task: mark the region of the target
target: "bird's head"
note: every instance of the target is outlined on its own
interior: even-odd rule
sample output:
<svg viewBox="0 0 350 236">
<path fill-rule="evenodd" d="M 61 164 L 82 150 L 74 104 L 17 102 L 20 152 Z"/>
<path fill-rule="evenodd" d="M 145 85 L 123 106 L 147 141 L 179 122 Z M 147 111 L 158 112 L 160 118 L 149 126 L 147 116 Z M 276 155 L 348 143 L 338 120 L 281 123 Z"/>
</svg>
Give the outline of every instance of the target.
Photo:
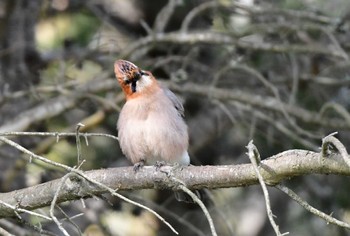
<svg viewBox="0 0 350 236">
<path fill-rule="evenodd" d="M 158 87 L 158 85 L 154 77 L 151 72 L 142 70 L 134 64 L 128 61 L 124 60 L 117 60 L 114 65 L 115 74 L 118 81 L 126 97 L 126 99 L 130 99 L 149 92 Z"/>
</svg>

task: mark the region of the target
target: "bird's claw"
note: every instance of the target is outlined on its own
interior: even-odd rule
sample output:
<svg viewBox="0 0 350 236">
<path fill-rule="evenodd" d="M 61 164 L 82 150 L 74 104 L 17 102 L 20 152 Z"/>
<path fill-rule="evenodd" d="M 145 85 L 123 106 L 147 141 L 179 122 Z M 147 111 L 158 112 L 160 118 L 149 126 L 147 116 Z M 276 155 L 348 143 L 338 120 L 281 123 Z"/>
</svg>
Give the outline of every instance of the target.
<svg viewBox="0 0 350 236">
<path fill-rule="evenodd" d="M 133 169 L 135 173 L 137 172 L 144 166 L 145 162 L 146 161 L 142 160 L 134 164 Z"/>
<path fill-rule="evenodd" d="M 183 168 L 183 165 L 181 165 L 178 163 L 176 161 L 172 167 L 172 171 L 181 170 L 182 172 Z"/>
<path fill-rule="evenodd" d="M 166 163 L 163 161 L 156 161 L 155 165 L 154 166 L 156 167 L 156 171 L 159 171 L 161 167 L 165 165 Z"/>
</svg>

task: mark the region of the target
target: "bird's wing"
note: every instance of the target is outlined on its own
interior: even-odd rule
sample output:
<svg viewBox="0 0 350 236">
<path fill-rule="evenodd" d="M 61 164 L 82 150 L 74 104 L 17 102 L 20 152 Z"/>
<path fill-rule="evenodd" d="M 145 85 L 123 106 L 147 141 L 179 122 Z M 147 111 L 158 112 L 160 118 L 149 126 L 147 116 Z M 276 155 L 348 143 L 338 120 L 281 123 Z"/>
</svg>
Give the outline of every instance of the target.
<svg viewBox="0 0 350 236">
<path fill-rule="evenodd" d="M 184 117 L 184 108 L 181 102 L 177 96 L 171 91 L 167 88 L 163 86 L 162 85 L 165 94 L 171 101 L 176 109 L 179 113 L 181 117 Z"/>
</svg>

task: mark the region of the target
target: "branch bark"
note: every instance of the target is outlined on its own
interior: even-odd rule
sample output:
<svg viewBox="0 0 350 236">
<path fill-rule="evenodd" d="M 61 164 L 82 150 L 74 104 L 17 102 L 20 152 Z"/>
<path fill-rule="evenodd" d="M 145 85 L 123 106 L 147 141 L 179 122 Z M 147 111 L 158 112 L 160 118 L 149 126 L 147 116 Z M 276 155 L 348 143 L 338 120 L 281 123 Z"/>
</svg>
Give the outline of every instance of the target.
<svg viewBox="0 0 350 236">
<path fill-rule="evenodd" d="M 258 184 L 258 179 L 254 171 L 252 164 L 241 164 L 239 165 L 207 166 L 191 166 L 176 170 L 169 166 L 164 166 L 158 171 L 153 167 L 146 166 L 135 174 L 132 167 L 125 167 L 105 169 L 88 171 L 84 173 L 88 178 L 114 189 L 123 190 L 150 189 L 154 188 L 167 189 L 178 189 L 178 183 L 174 183 L 168 176 L 169 174 L 181 181 L 190 189 L 194 189 L 209 188 L 209 189 L 220 188 L 238 187 Z M 324 157 L 319 153 L 303 150 L 290 150 L 278 154 L 262 161 L 260 172 L 264 180 L 270 185 L 274 185 L 292 177 L 311 174 L 333 174 L 337 175 L 350 176 L 350 170 L 340 155 L 334 154 Z M 62 179 L 58 179 L 38 185 L 15 191 L 0 194 L 0 201 L 23 209 L 31 210 L 50 205 L 55 195 L 57 189 L 61 184 Z M 72 177 L 68 178 L 57 197 L 57 203 L 89 197 L 108 192 L 76 174 L 72 174 Z M 14 211 L 0 203 L 0 218 L 9 217 L 15 215 Z"/>
</svg>

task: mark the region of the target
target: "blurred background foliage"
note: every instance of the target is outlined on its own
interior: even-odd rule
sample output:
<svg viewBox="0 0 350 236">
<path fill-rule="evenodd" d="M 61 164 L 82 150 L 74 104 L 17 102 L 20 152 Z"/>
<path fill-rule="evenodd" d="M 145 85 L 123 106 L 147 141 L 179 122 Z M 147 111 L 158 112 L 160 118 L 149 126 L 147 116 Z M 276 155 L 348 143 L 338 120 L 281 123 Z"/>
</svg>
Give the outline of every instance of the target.
<svg viewBox="0 0 350 236">
<path fill-rule="evenodd" d="M 134 0 L 2 0 L 0 6 L 0 131 L 31 131 L 74 132 L 77 124 L 83 122 L 82 132 L 96 132 L 117 135 L 116 121 L 124 100 L 113 74 L 113 62 L 120 58 L 131 60 L 142 68 L 151 71 L 173 89 L 184 102 L 190 137 L 190 152 L 193 165 L 215 165 L 248 163 L 245 146 L 252 138 L 263 158 L 291 149 L 300 148 L 317 151 L 323 136 L 338 130 L 338 137 L 347 147 L 350 143 L 349 101 L 350 69 L 349 57 L 350 43 L 350 2 L 346 0 L 325 1 L 321 0 L 294 1 L 222 0 L 215 1 L 195 0 L 146 1 Z M 150 213 L 105 195 L 106 202 L 94 198 L 85 200 L 85 207 L 79 202 L 63 203 L 62 207 L 69 216 L 85 213 L 73 220 L 86 235 L 170 235 L 169 230 Z M 258 186 L 241 188 L 212 190 L 206 202 L 215 222 L 219 235 L 272 235 L 273 231 L 267 219 L 262 192 Z M 349 178 L 332 176 L 307 176 L 291 179 L 287 184 L 315 207 L 344 221 L 350 222 Z M 170 191 L 146 190 L 122 193 L 145 204 L 160 213 L 183 235 L 208 235 L 210 231 L 206 220 L 198 207 L 177 202 Z M 35 161 L 28 163 L 28 159 L 12 148 L 2 145 L 0 149 L 0 191 L 5 192 L 30 186 L 61 177 L 64 173 L 57 169 Z M 348 231 L 332 225 L 308 213 L 290 199 L 274 189 L 270 189 L 272 207 L 282 233 L 288 231 L 293 235 L 348 235 Z M 86 161 L 82 167 L 86 170 L 130 165 L 114 140 L 103 137 L 88 138 L 88 146 L 82 138 L 82 156 Z M 75 138 L 13 137 L 15 141 L 36 153 L 52 160 L 72 166 L 76 165 L 77 150 Z M 0 226 L 17 235 L 35 235 L 31 227 L 15 220 L 1 219 Z M 60 235 L 56 225 L 30 217 L 23 217 L 29 224 L 36 225 Z M 225 99 L 209 91 L 215 87 L 234 93 L 238 90 L 245 99 Z M 66 221 L 63 226 L 73 235 L 78 235 L 78 230 Z"/>
</svg>

